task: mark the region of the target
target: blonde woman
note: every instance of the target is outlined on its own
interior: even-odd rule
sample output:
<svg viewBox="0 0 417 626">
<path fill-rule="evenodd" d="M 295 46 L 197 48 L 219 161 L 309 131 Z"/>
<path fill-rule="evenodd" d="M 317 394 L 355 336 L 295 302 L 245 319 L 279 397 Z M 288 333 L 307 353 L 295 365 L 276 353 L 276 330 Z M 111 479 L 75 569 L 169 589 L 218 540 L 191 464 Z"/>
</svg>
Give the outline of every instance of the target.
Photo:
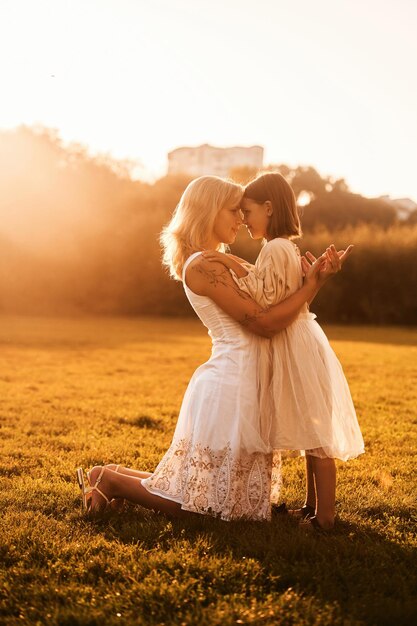
<svg viewBox="0 0 417 626">
<path fill-rule="evenodd" d="M 205 176 L 192 181 L 185 191 L 170 222 L 162 233 L 161 240 L 164 252 L 164 262 L 173 278 L 182 281 L 188 300 L 212 337 L 213 346 L 211 358 L 196 370 L 190 381 L 183 400 L 172 444 L 152 474 L 118 466 L 94 467 L 89 474 L 90 487 L 85 484 L 82 469 L 76 471 L 82 492 L 84 507 L 93 510 L 101 509 L 113 499 L 123 498 L 148 508 L 176 516 L 192 513 L 209 514 L 228 520 L 243 518 L 257 520 L 270 519 L 271 501 L 276 502 L 278 496 L 279 468 L 275 467 L 269 440 L 270 416 L 261 414 L 258 380 L 268 376 L 269 338 L 292 323 L 308 301 L 313 298 L 320 286 L 320 271 L 325 260 L 321 259 L 308 271 L 304 285 L 286 300 L 267 309 L 261 307 L 249 296 L 238 289 L 229 271 L 222 264 L 202 258 L 203 250 L 223 251 L 226 244 L 232 244 L 242 223 L 240 208 L 243 192 L 242 186 L 211 176 Z M 334 271 L 339 271 L 338 260 L 334 259 Z"/>
</svg>

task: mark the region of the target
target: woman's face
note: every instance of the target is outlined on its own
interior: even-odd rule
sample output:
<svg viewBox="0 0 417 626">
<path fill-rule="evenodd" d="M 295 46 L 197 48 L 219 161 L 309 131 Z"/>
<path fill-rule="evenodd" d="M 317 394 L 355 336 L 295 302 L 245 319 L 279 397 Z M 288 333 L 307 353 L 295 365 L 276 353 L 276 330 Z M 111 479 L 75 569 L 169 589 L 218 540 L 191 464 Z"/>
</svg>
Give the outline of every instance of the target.
<svg viewBox="0 0 417 626">
<path fill-rule="evenodd" d="M 235 241 L 238 230 L 242 224 L 242 217 L 239 203 L 236 206 L 226 207 L 220 210 L 217 215 L 214 223 L 213 234 L 218 243 L 232 244 Z"/>
<path fill-rule="evenodd" d="M 248 198 L 243 198 L 241 202 L 241 207 L 243 214 L 243 221 L 252 239 L 266 238 L 270 215 L 272 214 L 272 208 L 270 202 L 260 203 L 257 202 Z"/>
</svg>

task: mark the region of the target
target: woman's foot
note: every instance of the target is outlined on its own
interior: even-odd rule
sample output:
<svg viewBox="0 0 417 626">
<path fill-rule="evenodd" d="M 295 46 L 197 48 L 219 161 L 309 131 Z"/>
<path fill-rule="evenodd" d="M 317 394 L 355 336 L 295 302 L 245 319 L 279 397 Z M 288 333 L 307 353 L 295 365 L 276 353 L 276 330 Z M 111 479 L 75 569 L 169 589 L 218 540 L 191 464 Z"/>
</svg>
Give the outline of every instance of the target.
<svg viewBox="0 0 417 626">
<path fill-rule="evenodd" d="M 116 513 L 122 513 L 126 511 L 128 507 L 127 505 L 127 501 L 125 499 L 121 498 L 114 498 L 110 501 L 109 508 L 110 510 Z"/>
<path fill-rule="evenodd" d="M 114 498 L 110 501 L 109 508 L 113 511 L 119 513 L 124 512 L 127 508 L 127 501 L 123 498 Z M 109 464 L 105 467 L 117 473 L 120 471 L 121 465 L 119 464 Z"/>
<path fill-rule="evenodd" d="M 106 466 L 94 466 L 87 475 L 90 483 L 91 489 L 90 502 L 88 508 L 88 512 L 99 512 L 104 510 L 112 502 L 108 495 L 109 487 L 107 477 Z"/>
<path fill-rule="evenodd" d="M 123 498 L 112 498 L 108 506 L 110 510 L 115 512 L 120 513 L 125 511 L 127 507 L 127 501 Z M 105 468 L 118 473 L 120 469 L 120 464 L 106 464 Z M 90 476 L 92 469 L 87 474 L 87 478 L 90 486 L 92 485 Z"/>
<path fill-rule="evenodd" d="M 106 467 L 106 468 L 111 470 L 114 471 L 118 472 L 120 467 L 120 465 L 118 464 L 108 464 L 104 466 Z"/>
</svg>

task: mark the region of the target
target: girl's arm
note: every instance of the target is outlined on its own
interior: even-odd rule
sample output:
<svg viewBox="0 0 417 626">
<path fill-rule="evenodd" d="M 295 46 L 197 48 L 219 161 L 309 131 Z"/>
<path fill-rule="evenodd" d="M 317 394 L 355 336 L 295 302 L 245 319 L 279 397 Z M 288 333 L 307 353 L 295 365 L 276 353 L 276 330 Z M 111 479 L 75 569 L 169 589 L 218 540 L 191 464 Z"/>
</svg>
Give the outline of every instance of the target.
<svg viewBox="0 0 417 626">
<path fill-rule="evenodd" d="M 295 293 L 280 303 L 270 307 L 264 308 L 237 287 L 229 271 L 220 263 L 207 260 L 200 255 L 191 262 L 186 271 L 186 283 L 191 290 L 198 295 L 209 297 L 226 313 L 242 325 L 255 334 L 266 337 L 271 337 L 291 324 L 297 317 L 304 304 L 319 290 L 318 277 L 320 270 L 324 263 L 324 259 L 320 257 L 315 264 L 310 267 L 303 286 Z"/>
</svg>

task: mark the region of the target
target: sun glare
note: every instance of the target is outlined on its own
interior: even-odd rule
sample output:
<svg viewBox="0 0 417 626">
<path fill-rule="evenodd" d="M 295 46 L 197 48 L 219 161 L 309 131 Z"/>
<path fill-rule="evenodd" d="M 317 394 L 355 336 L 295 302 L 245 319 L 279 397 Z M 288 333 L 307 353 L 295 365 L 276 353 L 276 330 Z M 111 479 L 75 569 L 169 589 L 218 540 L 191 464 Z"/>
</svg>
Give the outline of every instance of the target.
<svg viewBox="0 0 417 626">
<path fill-rule="evenodd" d="M 411 3 L 402 6 L 402 13 L 392 0 L 384 4 L 384 11 L 372 0 L 359 7 L 351 3 L 322 0 L 313 4 L 304 0 L 293 4 L 261 0 L 255 5 L 234 0 L 225 3 L 158 0 L 154 2 L 121 0 L 56 2 L 51 0 L 4 0 L 0 7 L 0 42 L 2 98 L 0 128 L 37 124 L 58 129 L 64 140 L 84 143 L 91 151 L 136 160 L 147 177 L 165 174 L 167 153 L 178 146 L 208 143 L 221 146 L 263 144 L 266 162 L 314 165 L 323 173 L 345 178 L 356 192 L 371 195 L 390 194 L 417 198 L 417 185 L 412 166 L 417 139 L 417 87 L 410 77 L 415 74 L 416 45 L 411 26 L 415 22 L 417 7 Z"/>
</svg>

